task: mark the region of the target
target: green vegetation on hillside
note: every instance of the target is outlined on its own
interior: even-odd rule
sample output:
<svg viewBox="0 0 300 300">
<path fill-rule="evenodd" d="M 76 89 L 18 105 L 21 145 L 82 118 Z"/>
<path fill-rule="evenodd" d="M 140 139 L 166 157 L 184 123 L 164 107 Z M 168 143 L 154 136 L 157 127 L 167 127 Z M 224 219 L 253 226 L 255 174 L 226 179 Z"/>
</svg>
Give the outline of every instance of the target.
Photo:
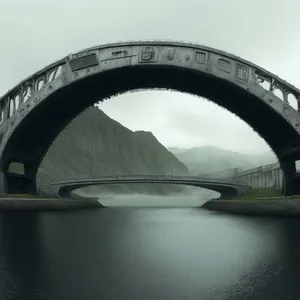
<svg viewBox="0 0 300 300">
<path fill-rule="evenodd" d="M 282 196 L 281 192 L 273 188 L 266 188 L 262 189 L 251 189 L 241 196 L 239 199 L 250 199 L 265 198 L 282 197 Z"/>
</svg>

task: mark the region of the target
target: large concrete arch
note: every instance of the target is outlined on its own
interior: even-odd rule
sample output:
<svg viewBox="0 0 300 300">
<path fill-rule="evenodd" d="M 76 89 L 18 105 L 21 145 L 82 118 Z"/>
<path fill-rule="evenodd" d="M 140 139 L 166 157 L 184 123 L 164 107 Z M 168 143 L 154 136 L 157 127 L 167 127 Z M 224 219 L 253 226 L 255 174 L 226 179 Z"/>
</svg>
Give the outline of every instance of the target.
<svg viewBox="0 0 300 300">
<path fill-rule="evenodd" d="M 136 175 L 103 176 L 98 178 L 75 179 L 64 181 L 53 182 L 44 187 L 40 194 L 44 194 L 48 196 L 60 198 L 70 198 L 73 191 L 81 188 L 95 185 L 120 184 L 137 184 L 141 183 L 162 184 L 171 184 L 191 186 L 212 190 L 220 193 L 222 199 L 234 198 L 241 195 L 251 188 L 249 186 L 233 180 L 232 181 L 223 179 L 206 178 L 191 176 L 160 175 L 142 175 L 138 174 Z"/>
<path fill-rule="evenodd" d="M 96 102 L 117 94 L 139 89 L 170 89 L 202 96 L 211 100 L 234 113 L 249 124 L 272 148 L 281 162 L 287 183 L 286 194 L 295 193 L 297 186 L 293 176 L 295 172 L 295 160 L 300 157 L 300 113 L 289 104 L 289 96 L 294 95 L 299 106 L 300 91 L 275 75 L 245 60 L 222 51 L 202 46 L 184 43 L 161 41 L 144 41 L 113 44 L 95 47 L 68 56 L 34 74 L 17 85 L 0 99 L 1 122 L 0 129 L 0 191 L 7 193 L 36 193 L 36 176 L 38 168 L 49 147 L 58 134 L 82 111 Z M 24 174 L 9 173 L 9 166 L 13 161 L 24 165 Z M 282 100 L 275 95 L 276 89 L 282 92 Z M 269 87 L 265 89 L 260 82 L 268 83 Z M 220 129 L 227 125 L 220 123 Z"/>
</svg>

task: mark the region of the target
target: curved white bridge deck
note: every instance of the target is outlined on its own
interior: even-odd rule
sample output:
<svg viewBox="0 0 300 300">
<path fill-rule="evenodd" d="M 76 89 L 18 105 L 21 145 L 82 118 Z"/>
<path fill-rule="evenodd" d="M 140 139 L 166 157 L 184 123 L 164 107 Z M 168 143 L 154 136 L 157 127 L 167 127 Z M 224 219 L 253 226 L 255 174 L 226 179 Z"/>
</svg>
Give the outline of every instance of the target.
<svg viewBox="0 0 300 300">
<path fill-rule="evenodd" d="M 41 192 L 53 197 L 64 198 L 68 198 L 74 190 L 92 185 L 111 184 L 131 184 L 139 183 L 172 184 L 186 185 L 204 188 L 220 192 L 223 197 L 234 197 L 243 193 L 251 187 L 237 181 L 233 181 L 221 179 L 205 178 L 197 176 L 187 176 L 165 175 L 122 175 L 120 176 L 103 176 L 95 178 L 85 178 L 53 182 L 47 185 Z"/>
</svg>

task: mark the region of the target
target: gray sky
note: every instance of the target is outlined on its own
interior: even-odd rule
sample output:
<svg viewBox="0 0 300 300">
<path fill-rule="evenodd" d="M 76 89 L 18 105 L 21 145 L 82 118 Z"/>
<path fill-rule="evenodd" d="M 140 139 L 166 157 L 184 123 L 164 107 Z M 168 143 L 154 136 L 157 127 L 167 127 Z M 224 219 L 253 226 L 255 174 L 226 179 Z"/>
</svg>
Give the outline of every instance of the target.
<svg viewBox="0 0 300 300">
<path fill-rule="evenodd" d="M 250 1 L 238 0 L 153 0 L 149 1 L 141 0 L 105 0 L 54 0 L 50 1 L 34 0 L 0 0 L 0 60 L 1 72 L 0 91 L 1 95 L 20 81 L 38 70 L 70 53 L 89 47 L 110 42 L 145 39 L 169 39 L 193 42 L 228 51 L 251 61 L 273 72 L 300 88 L 300 77 L 298 72 L 300 65 L 300 20 L 299 16 L 300 4 L 299 0 L 254 0 Z M 107 114 L 132 130 L 150 130 L 165 146 L 189 147 L 205 145 L 213 145 L 246 153 L 260 153 L 268 150 L 268 146 L 249 126 L 227 111 L 206 100 L 179 93 L 146 91 L 119 96 L 100 105 Z"/>
</svg>

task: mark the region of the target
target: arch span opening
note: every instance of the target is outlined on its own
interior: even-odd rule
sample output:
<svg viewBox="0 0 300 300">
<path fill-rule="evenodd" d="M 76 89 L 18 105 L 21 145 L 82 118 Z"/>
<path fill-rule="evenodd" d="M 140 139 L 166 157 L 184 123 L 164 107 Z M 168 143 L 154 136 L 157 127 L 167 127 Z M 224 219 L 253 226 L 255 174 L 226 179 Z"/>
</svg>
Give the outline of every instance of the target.
<svg viewBox="0 0 300 300">
<path fill-rule="evenodd" d="M 274 163 L 278 160 L 264 139 L 245 122 L 230 111 L 207 99 L 189 94 L 178 92 L 162 90 L 143 90 L 123 94 L 111 97 L 108 101 L 99 102 L 95 106 L 105 113 L 109 117 L 134 132 L 144 131 L 151 132 L 159 142 L 172 151 L 177 151 L 190 149 L 200 147 L 215 147 L 224 150 L 238 152 L 241 154 L 258 155 L 269 152 L 271 157 L 270 161 L 261 163 L 266 164 Z M 206 174 L 214 171 L 204 170 Z M 224 170 L 232 166 L 224 166 Z M 242 164 L 241 167 L 248 167 Z M 238 167 L 238 165 L 231 167 Z"/>
<path fill-rule="evenodd" d="M 32 187 L 36 186 L 36 176 L 37 170 L 44 156 L 54 139 L 65 127 L 72 120 L 85 109 L 100 100 L 107 99 L 114 95 L 141 89 L 165 89 L 179 91 L 196 95 L 209 99 L 237 115 L 246 122 L 268 143 L 280 160 L 287 160 L 300 155 L 300 139 L 297 127 L 296 112 L 289 106 L 285 107 L 281 99 L 258 84 L 259 78 L 266 78 L 271 82 L 277 81 L 276 86 L 284 85 L 284 81 L 264 70 L 257 71 L 258 67 L 241 59 L 213 49 L 181 44 L 160 42 L 123 44 L 94 48 L 89 51 L 70 56 L 60 63 L 63 67 L 62 73 L 39 90 L 30 94 L 32 96 L 18 109 L 25 114 L 13 122 L 9 122 L 12 129 L 3 144 L 1 164 L 1 171 L 6 174 L 10 163 L 14 161 L 23 162 L 25 171 L 25 177 L 33 181 Z M 7 177 L 6 190 L 13 191 L 14 182 Z M 286 90 L 293 89 L 290 85 L 286 85 Z M 44 71 L 50 73 L 52 66 Z M 292 93 L 297 94 L 298 90 L 294 89 Z M 33 129 L 35 134 L 29 134 Z M 227 124 L 220 124 L 221 128 Z M 38 75 L 36 80 L 41 80 Z"/>
</svg>

